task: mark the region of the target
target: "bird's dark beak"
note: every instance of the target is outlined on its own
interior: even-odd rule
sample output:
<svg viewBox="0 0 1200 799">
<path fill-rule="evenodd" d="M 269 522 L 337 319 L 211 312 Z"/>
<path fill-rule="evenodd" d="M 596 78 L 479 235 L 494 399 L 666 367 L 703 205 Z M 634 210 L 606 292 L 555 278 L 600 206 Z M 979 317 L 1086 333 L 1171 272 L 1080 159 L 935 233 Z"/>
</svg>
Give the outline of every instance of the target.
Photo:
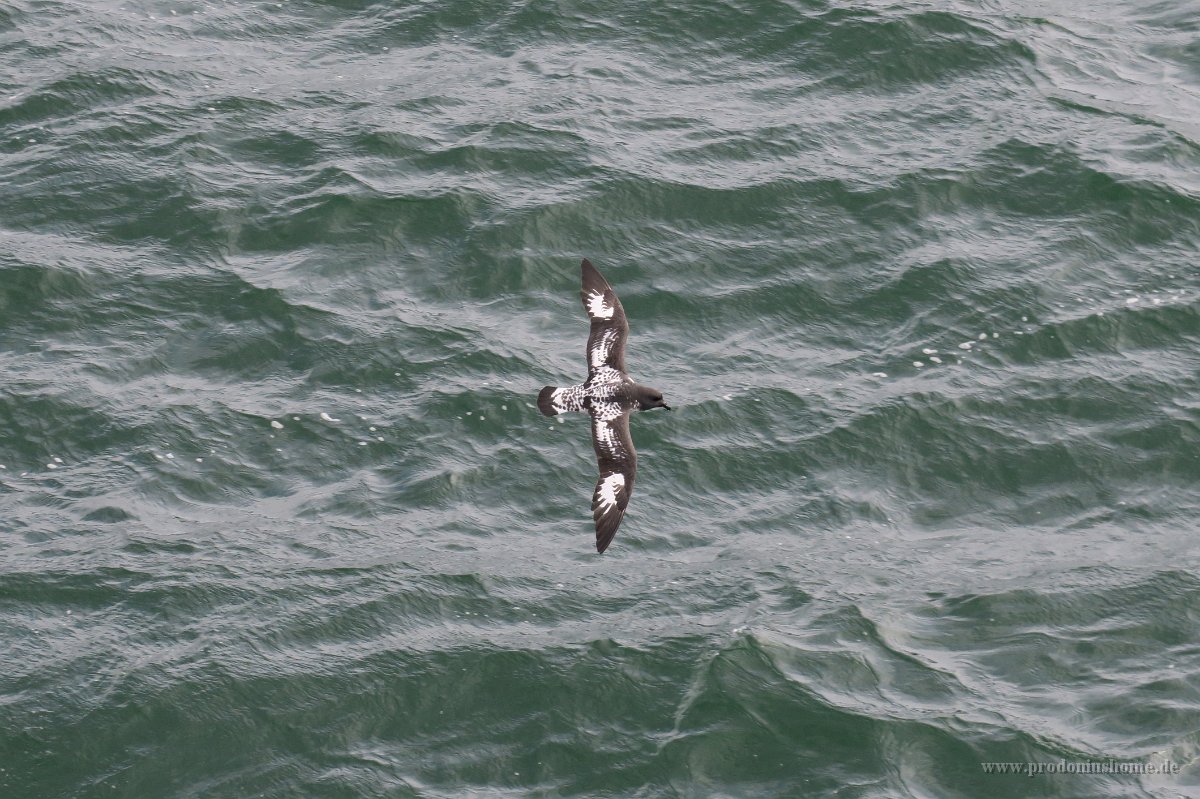
<svg viewBox="0 0 1200 799">
<path fill-rule="evenodd" d="M 664 403 L 660 406 L 667 410 L 672 410 L 670 406 Z"/>
</svg>

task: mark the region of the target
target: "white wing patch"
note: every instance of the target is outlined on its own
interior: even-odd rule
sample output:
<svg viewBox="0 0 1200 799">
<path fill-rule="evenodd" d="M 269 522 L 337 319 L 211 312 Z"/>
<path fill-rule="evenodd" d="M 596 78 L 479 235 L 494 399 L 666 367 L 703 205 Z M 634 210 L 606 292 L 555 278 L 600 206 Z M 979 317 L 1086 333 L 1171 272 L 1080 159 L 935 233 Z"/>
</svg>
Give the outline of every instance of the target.
<svg viewBox="0 0 1200 799">
<path fill-rule="evenodd" d="M 598 365 L 593 368 L 592 377 L 584 384 L 594 392 L 606 396 L 611 396 L 613 390 L 626 381 L 625 375 L 618 371 L 606 365 Z M 600 393 L 599 389 L 608 387 L 609 391 Z"/>
<path fill-rule="evenodd" d="M 589 364 L 591 368 L 595 369 L 603 365 L 607 359 L 618 334 L 617 329 L 608 329 L 603 332 L 601 337 L 596 343 L 589 354 Z"/>
<path fill-rule="evenodd" d="M 613 422 L 621 418 L 625 414 L 619 404 L 612 402 L 599 402 L 593 401 L 591 411 L 594 418 L 594 432 L 596 443 L 604 452 L 608 453 L 613 457 L 624 457 L 625 453 L 615 426 Z"/>
<path fill-rule="evenodd" d="M 612 319 L 614 312 L 614 308 L 606 303 L 603 292 L 591 291 L 587 297 L 587 305 L 589 314 L 592 318 L 605 319 Z"/>
<path fill-rule="evenodd" d="M 625 476 L 618 472 L 608 476 L 601 481 L 597 491 L 597 501 L 602 512 L 606 513 L 617 505 L 618 499 L 618 494 L 625 486 Z"/>
<path fill-rule="evenodd" d="M 604 427 L 608 429 L 608 434 L 613 436 L 614 432 L 608 423 L 621 417 L 625 412 L 618 403 L 609 401 L 599 401 L 593 400 L 592 409 L 593 416 L 600 422 L 604 423 Z"/>
<path fill-rule="evenodd" d="M 597 444 L 606 452 L 615 453 L 615 447 L 617 440 L 613 426 L 606 420 L 597 420 L 596 433 Z"/>
</svg>

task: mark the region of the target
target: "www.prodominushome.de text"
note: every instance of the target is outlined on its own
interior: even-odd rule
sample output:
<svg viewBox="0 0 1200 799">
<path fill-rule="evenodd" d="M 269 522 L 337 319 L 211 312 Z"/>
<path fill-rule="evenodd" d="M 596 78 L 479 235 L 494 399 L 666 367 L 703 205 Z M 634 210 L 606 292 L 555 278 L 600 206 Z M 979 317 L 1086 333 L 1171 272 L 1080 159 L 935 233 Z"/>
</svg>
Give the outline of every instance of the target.
<svg viewBox="0 0 1200 799">
<path fill-rule="evenodd" d="M 1119 774 L 1143 775 L 1178 774 L 1182 768 L 1177 764 L 1170 762 L 1125 762 L 1110 760 L 1106 761 L 1071 761 L 1041 762 L 1037 761 L 1012 763 L 996 762 L 985 762 L 981 764 L 983 771 L 989 774 L 1022 774 L 1031 777 L 1046 774 Z"/>
</svg>

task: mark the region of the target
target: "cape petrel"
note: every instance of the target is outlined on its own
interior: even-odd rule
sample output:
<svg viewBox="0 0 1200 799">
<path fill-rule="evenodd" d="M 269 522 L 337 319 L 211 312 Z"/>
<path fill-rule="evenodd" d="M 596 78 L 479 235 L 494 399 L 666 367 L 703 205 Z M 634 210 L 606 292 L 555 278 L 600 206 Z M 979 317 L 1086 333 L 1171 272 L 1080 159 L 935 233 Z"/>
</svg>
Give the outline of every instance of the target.
<svg viewBox="0 0 1200 799">
<path fill-rule="evenodd" d="M 660 391 L 636 383 L 627 375 L 624 357 L 629 328 L 624 310 L 614 291 L 596 268 L 586 258 L 582 262 L 582 301 L 591 323 L 587 346 L 588 378 L 583 384 L 567 387 L 545 386 L 538 395 L 538 409 L 548 417 L 567 412 L 588 412 L 591 417 L 592 440 L 599 468 L 599 478 L 592 497 L 592 511 L 595 524 L 597 552 L 603 553 L 615 536 L 630 498 L 636 472 L 636 454 L 629 431 L 629 417 L 632 410 L 669 409 Z"/>
</svg>

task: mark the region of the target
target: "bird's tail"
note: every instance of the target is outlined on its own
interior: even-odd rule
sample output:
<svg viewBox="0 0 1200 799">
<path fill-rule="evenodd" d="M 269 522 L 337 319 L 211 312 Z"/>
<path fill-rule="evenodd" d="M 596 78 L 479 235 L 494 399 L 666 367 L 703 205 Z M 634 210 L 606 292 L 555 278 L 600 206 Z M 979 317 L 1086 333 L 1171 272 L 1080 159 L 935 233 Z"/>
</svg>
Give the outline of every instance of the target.
<svg viewBox="0 0 1200 799">
<path fill-rule="evenodd" d="M 539 393 L 537 401 L 538 407 L 541 413 L 547 416 L 556 416 L 559 412 L 552 402 L 553 394 L 558 388 L 554 386 L 545 386 Z"/>
</svg>

